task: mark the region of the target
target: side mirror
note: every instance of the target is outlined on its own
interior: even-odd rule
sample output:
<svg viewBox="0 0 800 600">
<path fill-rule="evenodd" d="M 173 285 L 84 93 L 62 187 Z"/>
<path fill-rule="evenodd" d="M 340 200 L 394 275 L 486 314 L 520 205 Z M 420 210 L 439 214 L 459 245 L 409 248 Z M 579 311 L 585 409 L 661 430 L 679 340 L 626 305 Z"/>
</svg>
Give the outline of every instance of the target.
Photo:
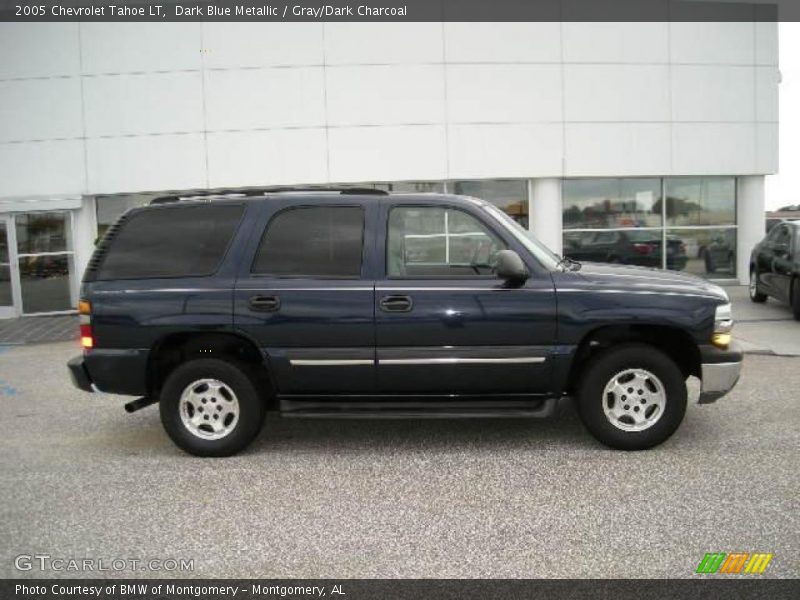
<svg viewBox="0 0 800 600">
<path fill-rule="evenodd" d="M 498 278 L 502 279 L 510 283 L 520 284 L 527 280 L 529 276 L 528 270 L 521 258 L 514 250 L 501 250 L 496 256 L 495 272 Z"/>
</svg>

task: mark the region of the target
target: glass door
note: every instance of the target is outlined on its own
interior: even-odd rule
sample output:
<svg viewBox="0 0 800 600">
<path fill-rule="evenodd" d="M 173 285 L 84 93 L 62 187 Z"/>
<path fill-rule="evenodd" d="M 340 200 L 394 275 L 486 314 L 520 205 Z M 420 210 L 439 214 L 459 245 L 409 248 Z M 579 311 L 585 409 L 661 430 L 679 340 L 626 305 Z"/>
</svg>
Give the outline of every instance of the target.
<svg viewBox="0 0 800 600">
<path fill-rule="evenodd" d="M 17 312 L 14 306 L 14 298 L 12 268 L 14 264 L 11 258 L 11 245 L 9 241 L 11 230 L 11 219 L 0 214 L 0 318 L 8 318 L 17 316 Z"/>
</svg>

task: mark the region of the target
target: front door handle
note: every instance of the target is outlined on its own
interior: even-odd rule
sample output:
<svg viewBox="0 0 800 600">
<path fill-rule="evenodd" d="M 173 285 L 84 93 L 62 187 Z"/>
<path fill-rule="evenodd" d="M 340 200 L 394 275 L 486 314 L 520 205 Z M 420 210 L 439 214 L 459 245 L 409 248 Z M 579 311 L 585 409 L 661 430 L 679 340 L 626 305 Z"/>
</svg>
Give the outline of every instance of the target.
<svg viewBox="0 0 800 600">
<path fill-rule="evenodd" d="M 257 295 L 249 298 L 249 305 L 252 310 L 258 311 L 271 312 L 279 310 L 281 304 L 279 297 L 275 296 Z"/>
<path fill-rule="evenodd" d="M 381 310 L 388 312 L 408 312 L 412 310 L 413 302 L 409 296 L 399 295 L 390 295 L 382 298 L 379 303 Z"/>
</svg>

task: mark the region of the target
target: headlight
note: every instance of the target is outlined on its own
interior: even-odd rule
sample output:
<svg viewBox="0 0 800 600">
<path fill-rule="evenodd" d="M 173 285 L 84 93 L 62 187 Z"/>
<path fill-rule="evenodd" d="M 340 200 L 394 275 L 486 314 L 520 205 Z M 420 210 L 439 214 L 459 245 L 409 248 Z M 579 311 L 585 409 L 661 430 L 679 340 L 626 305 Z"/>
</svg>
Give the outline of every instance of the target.
<svg viewBox="0 0 800 600">
<path fill-rule="evenodd" d="M 716 346 L 725 349 L 728 347 L 731 341 L 731 332 L 734 323 L 732 316 L 731 303 L 717 306 L 715 316 L 714 330 L 712 338 L 712 343 Z"/>
</svg>

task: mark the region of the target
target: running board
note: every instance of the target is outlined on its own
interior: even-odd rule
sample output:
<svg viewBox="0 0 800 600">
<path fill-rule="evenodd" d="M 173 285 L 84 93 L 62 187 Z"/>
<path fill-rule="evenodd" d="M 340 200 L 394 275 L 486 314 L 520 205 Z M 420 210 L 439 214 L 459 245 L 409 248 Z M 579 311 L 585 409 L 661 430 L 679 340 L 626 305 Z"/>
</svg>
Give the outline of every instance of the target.
<svg viewBox="0 0 800 600">
<path fill-rule="evenodd" d="M 407 419 L 450 418 L 544 418 L 553 414 L 557 403 L 557 398 L 526 400 L 489 401 L 485 400 L 375 401 L 289 399 L 283 397 L 280 401 L 280 411 L 282 417 L 301 418 Z"/>
</svg>

